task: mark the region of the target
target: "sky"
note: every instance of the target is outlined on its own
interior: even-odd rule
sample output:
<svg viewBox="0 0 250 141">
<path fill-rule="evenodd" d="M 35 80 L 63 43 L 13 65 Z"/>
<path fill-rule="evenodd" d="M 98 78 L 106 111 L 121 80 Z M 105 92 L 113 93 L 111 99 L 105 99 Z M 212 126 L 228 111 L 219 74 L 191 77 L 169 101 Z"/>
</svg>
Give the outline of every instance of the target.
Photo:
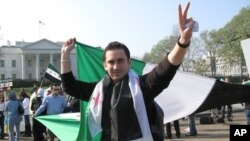
<svg viewBox="0 0 250 141">
<path fill-rule="evenodd" d="M 174 26 L 177 25 L 178 3 L 184 8 L 188 0 L 0 0 L 0 45 L 6 45 L 7 41 L 11 41 L 11 45 L 15 45 L 15 41 L 19 41 L 34 42 L 39 40 L 45 38 L 54 42 L 59 41 L 65 41 L 70 38 L 75 37 L 79 42 L 93 46 L 100 46 L 104 48 L 110 41 L 118 41 L 127 45 L 131 52 L 131 56 L 142 57 L 146 53 L 151 51 L 152 47 L 159 41 L 171 35 Z M 250 6 L 250 0 L 190 0 L 191 4 L 189 9 L 188 16 L 192 18 L 199 23 L 199 32 L 195 32 L 192 36 L 199 36 L 200 31 L 223 28 L 235 15 L 239 14 L 240 10 L 244 7 Z M 39 24 L 40 21 L 45 24 Z"/>
</svg>

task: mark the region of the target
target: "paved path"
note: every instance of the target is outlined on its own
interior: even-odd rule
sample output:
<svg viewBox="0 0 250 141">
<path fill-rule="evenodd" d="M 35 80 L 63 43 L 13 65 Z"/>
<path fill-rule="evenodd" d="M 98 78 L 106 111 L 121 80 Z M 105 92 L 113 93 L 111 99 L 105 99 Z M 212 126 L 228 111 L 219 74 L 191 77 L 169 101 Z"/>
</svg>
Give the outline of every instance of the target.
<svg viewBox="0 0 250 141">
<path fill-rule="evenodd" d="M 233 105 L 233 121 L 231 122 L 226 121 L 225 123 L 205 125 L 203 124 L 202 126 L 199 122 L 199 115 L 203 115 L 208 113 L 208 111 L 198 114 L 198 116 L 196 116 L 196 126 L 198 133 L 198 135 L 194 137 L 186 137 L 185 134 L 185 130 L 188 126 L 188 121 L 186 120 L 180 120 L 181 136 L 181 138 L 177 139 L 175 136 L 175 131 L 172 125 L 172 129 L 173 139 L 165 139 L 165 141 L 210 141 L 229 141 L 229 129 L 231 124 L 238 125 L 245 125 L 246 123 L 246 119 L 245 114 L 243 110 L 243 107 L 239 104 L 235 105 Z M 31 141 L 34 139 L 31 137 L 21 137 L 20 141 Z M 22 128 L 20 129 L 23 129 L 23 124 L 22 122 Z M 3 140 L 6 141 L 7 141 L 7 139 Z"/>
<path fill-rule="evenodd" d="M 225 123 L 219 123 L 206 125 L 202 124 L 202 126 L 199 122 L 199 116 L 196 116 L 196 126 L 198 133 L 198 135 L 194 137 L 189 137 L 185 136 L 185 130 L 188 126 L 188 122 L 186 119 L 185 121 L 179 120 L 180 124 L 181 134 L 182 132 L 181 138 L 177 139 L 175 135 L 175 130 L 173 126 L 172 127 L 172 133 L 173 139 L 165 139 L 165 141 L 170 141 L 168 140 L 177 141 L 228 141 L 230 140 L 229 136 L 230 132 L 229 134 L 230 125 L 245 125 L 246 123 L 246 119 L 245 114 L 243 108 L 241 104 L 236 104 L 238 105 L 233 105 L 234 110 L 233 115 L 233 121 L 231 122 L 227 122 L 229 121 L 225 120 Z"/>
</svg>

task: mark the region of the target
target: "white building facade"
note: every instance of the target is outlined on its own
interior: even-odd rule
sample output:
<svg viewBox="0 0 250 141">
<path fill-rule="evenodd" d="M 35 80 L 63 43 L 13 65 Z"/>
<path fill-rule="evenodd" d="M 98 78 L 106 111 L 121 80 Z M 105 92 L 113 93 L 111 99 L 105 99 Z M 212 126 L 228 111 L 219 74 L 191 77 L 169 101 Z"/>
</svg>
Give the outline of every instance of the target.
<svg viewBox="0 0 250 141">
<path fill-rule="evenodd" d="M 11 46 L 9 45 L 0 47 L 0 79 L 7 79 L 7 78 L 27 80 L 35 80 L 40 81 L 43 77 L 47 68 L 48 64 L 52 64 L 60 73 L 60 55 L 61 51 L 62 43 L 53 42 L 49 40 L 45 39 L 41 39 L 41 40 L 34 42 L 30 43 L 26 42 L 16 42 L 16 46 Z M 75 75 L 77 75 L 76 72 L 77 67 L 76 66 L 76 53 L 74 49 L 71 53 L 71 64 L 72 70 Z"/>
</svg>

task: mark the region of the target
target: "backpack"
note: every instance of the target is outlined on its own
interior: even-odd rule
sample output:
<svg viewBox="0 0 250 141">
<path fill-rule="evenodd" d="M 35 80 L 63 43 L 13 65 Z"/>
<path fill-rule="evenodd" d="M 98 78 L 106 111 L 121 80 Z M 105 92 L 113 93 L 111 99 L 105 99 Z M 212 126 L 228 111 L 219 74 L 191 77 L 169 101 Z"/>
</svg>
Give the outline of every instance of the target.
<svg viewBox="0 0 250 141">
<path fill-rule="evenodd" d="M 23 115 L 24 114 L 24 110 L 23 106 L 19 103 L 18 108 L 17 110 L 20 115 Z"/>
<path fill-rule="evenodd" d="M 200 117 L 200 124 L 214 124 L 215 123 L 213 117 L 209 116 L 202 116 L 204 117 Z"/>
</svg>

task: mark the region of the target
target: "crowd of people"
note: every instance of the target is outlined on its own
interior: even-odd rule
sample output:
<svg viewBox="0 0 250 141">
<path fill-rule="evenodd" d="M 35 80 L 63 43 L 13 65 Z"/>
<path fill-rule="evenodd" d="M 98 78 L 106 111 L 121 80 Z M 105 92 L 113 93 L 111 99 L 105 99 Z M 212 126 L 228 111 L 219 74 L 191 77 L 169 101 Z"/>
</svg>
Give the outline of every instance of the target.
<svg viewBox="0 0 250 141">
<path fill-rule="evenodd" d="M 60 85 L 52 83 L 50 87 L 46 89 L 39 87 L 35 85 L 29 95 L 22 87 L 17 95 L 13 90 L 10 90 L 7 99 L 5 96 L 3 89 L 0 89 L 0 139 L 4 139 L 7 135 L 10 141 L 19 140 L 21 136 L 25 137 L 29 137 L 33 136 L 34 141 L 43 141 L 46 139 L 53 141 L 56 136 L 42 124 L 33 117 L 45 115 L 59 114 L 65 112 L 80 112 L 80 103 L 79 99 L 77 99 L 65 93 Z M 212 109 L 216 112 L 210 112 L 212 113 L 211 117 L 215 120 L 222 118 L 224 123 L 224 119 L 226 116 L 229 122 L 233 120 L 232 115 L 232 110 L 229 109 L 228 112 L 222 112 L 223 108 Z M 197 131 L 195 123 L 195 114 L 188 115 L 188 127 L 185 134 L 187 136 L 197 136 Z M 179 138 L 181 137 L 181 133 L 180 129 L 179 120 L 173 121 L 175 130 L 176 137 Z M 165 138 L 172 139 L 171 127 L 171 123 L 166 123 Z M 250 125 L 249 107 L 249 103 L 245 103 L 245 108 L 247 123 L 247 125 Z M 22 135 L 20 132 L 20 122 L 24 119 L 25 129 Z M 24 114 L 21 116 L 18 112 L 18 105 L 21 104 L 24 109 Z M 250 80 L 246 80 L 241 83 L 245 85 L 250 85 Z M 227 77 L 225 82 L 230 83 Z M 30 121 L 30 117 L 32 117 L 32 122 Z"/>
<path fill-rule="evenodd" d="M 80 107 L 79 105 L 80 101 L 69 96 L 63 92 L 61 86 L 53 82 L 50 87 L 46 89 L 39 87 L 36 84 L 31 91 L 29 95 L 22 87 L 18 93 L 16 93 L 12 90 L 8 90 L 8 95 L 0 88 L 0 139 L 4 139 L 8 138 L 11 141 L 19 141 L 21 137 L 33 137 L 35 141 L 43 141 L 48 140 L 53 141 L 56 136 L 51 132 L 47 130 L 45 126 L 35 119 L 36 116 L 56 114 L 67 112 L 80 112 Z M 24 123 L 24 132 L 20 133 L 20 124 L 22 120 Z M 20 114 L 18 107 L 22 106 L 24 110 L 24 114 Z M 77 106 L 78 103 L 79 108 L 76 108 Z M 29 120 L 32 119 L 32 122 Z"/>
</svg>

